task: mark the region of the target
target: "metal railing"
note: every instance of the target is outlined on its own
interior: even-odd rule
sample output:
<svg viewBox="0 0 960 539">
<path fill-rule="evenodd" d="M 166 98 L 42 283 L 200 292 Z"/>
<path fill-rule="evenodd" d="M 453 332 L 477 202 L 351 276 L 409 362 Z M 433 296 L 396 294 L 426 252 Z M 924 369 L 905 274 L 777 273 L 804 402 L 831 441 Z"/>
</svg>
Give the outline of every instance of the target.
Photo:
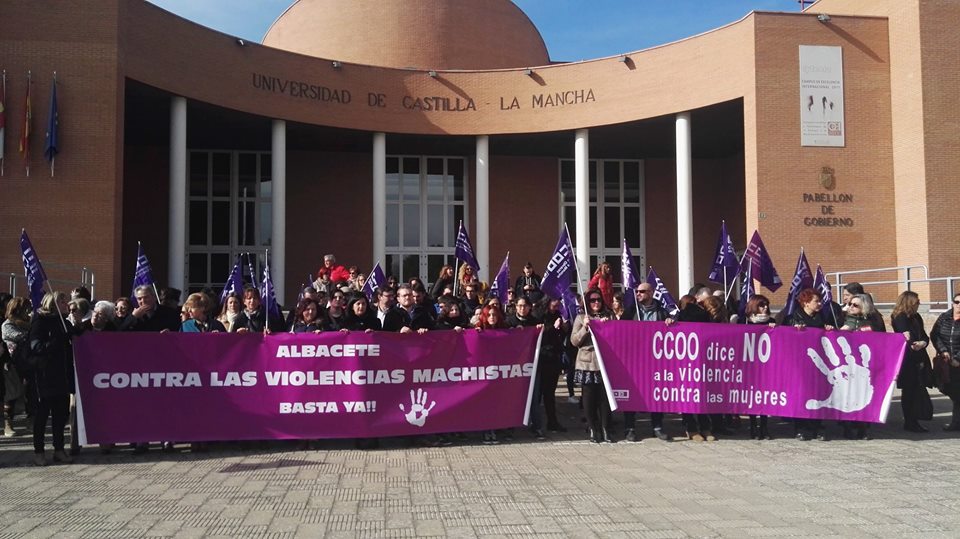
<svg viewBox="0 0 960 539">
<path fill-rule="evenodd" d="M 53 263 L 44 263 L 44 269 L 47 274 L 49 286 L 54 289 L 58 289 L 67 292 L 78 286 L 84 286 L 91 292 L 91 297 L 96 298 L 96 281 L 94 272 L 89 268 L 85 266 L 80 267 Z M 23 273 L 0 273 L 8 282 L 7 289 L 12 296 L 18 296 L 18 289 L 22 283 L 24 293 L 26 293 L 26 279 Z M 79 279 L 70 278 L 69 274 L 79 271 Z"/>
<path fill-rule="evenodd" d="M 930 298 L 924 299 L 924 304 L 932 310 L 937 308 L 944 309 L 950 306 L 953 297 L 957 290 L 956 283 L 960 282 L 960 276 L 942 277 L 930 277 L 928 269 L 926 265 L 919 264 L 860 270 L 833 272 L 825 274 L 836 290 L 835 297 L 841 298 L 843 287 L 850 282 L 858 282 L 874 296 L 874 303 L 878 308 L 891 307 L 895 305 L 896 298 L 901 292 L 914 289 L 919 285 L 930 285 Z M 874 276 L 895 273 L 897 278 L 889 279 L 878 279 Z M 867 279 L 858 278 L 850 278 L 854 276 L 863 276 Z M 894 295 L 889 294 L 891 289 L 895 291 Z M 933 296 L 941 291 L 943 295 Z"/>
</svg>

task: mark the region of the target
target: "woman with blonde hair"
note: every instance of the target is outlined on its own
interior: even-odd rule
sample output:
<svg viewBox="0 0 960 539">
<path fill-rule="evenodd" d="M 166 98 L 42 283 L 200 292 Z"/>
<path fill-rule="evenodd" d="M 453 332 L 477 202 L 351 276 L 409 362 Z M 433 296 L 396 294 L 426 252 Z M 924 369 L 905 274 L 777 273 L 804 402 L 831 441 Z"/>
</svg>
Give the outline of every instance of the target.
<svg viewBox="0 0 960 539">
<path fill-rule="evenodd" d="M 920 303 L 919 296 L 913 291 L 904 291 L 898 298 L 891 315 L 891 322 L 894 332 L 903 334 L 908 343 L 897 379 L 897 387 L 901 389 L 901 403 L 904 419 L 904 429 L 911 432 L 922 433 L 928 430 L 919 423 L 919 419 L 931 419 L 931 417 L 921 417 L 921 411 L 925 403 L 931 401 L 926 386 L 928 381 L 932 381 L 932 370 L 926 349 L 931 340 L 924 328 L 923 318 L 918 314 Z M 857 311 L 856 304 L 862 301 L 862 295 L 852 297 L 848 305 L 848 316 Z M 865 317 L 870 313 L 864 313 Z"/>
<path fill-rule="evenodd" d="M 53 461 L 70 463 L 73 459 L 64 452 L 65 427 L 69 417 L 70 394 L 74 392 L 73 355 L 70 341 L 73 328 L 67 320 L 68 296 L 62 292 L 54 291 L 45 295 L 31 325 L 28 339 L 31 357 L 38 359 L 33 367 L 29 383 L 35 384 L 36 408 L 33 420 L 34 465 L 45 466 L 44 441 L 47 419 L 52 416 Z"/>
<path fill-rule="evenodd" d="M 189 295 L 183 306 L 184 310 L 190 317 L 182 322 L 181 331 L 187 333 L 197 332 L 198 333 L 224 333 L 227 331 L 223 324 L 216 319 L 209 317 L 210 307 L 210 299 L 206 294 L 200 293 L 194 293 Z"/>
</svg>

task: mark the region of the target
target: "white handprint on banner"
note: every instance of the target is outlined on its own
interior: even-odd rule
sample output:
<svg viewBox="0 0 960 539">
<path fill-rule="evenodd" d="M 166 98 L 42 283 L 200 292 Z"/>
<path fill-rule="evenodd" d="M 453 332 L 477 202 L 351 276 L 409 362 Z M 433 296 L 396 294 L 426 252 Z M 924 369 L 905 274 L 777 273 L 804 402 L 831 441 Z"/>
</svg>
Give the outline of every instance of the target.
<svg viewBox="0 0 960 539">
<path fill-rule="evenodd" d="M 412 425 L 419 427 L 424 426 L 426 420 L 431 410 L 436 406 L 436 401 L 431 401 L 430 407 L 426 407 L 426 403 L 428 399 L 427 393 L 420 388 L 415 391 L 410 389 L 410 395 L 411 403 L 409 412 L 407 412 L 403 404 L 399 405 L 400 410 L 405 412 L 405 419 Z"/>
<path fill-rule="evenodd" d="M 831 394 L 824 400 L 809 399 L 806 403 L 806 408 L 812 410 L 830 408 L 845 412 L 855 412 L 863 409 L 872 401 L 873 389 L 869 367 L 871 356 L 871 349 L 865 344 L 859 345 L 860 360 L 861 364 L 857 363 L 847 339 L 841 336 L 836 339 L 843 352 L 845 364 L 841 365 L 841 361 L 830 339 L 825 336 L 820 339 L 822 347 L 833 368 L 828 367 L 818 352 L 812 348 L 807 348 L 807 354 L 816 366 L 826 377 L 832 388 Z"/>
</svg>

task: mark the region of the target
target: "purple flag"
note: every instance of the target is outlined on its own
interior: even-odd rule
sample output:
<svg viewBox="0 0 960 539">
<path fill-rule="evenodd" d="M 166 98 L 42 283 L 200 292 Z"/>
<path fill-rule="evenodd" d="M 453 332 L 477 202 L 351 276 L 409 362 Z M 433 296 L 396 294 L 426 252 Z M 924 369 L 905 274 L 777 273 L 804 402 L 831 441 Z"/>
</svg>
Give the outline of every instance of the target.
<svg viewBox="0 0 960 539">
<path fill-rule="evenodd" d="M 135 291 L 140 286 L 151 286 L 155 284 L 152 275 L 152 268 L 145 254 L 141 243 L 138 241 L 138 251 L 133 284 L 131 294 L 133 301 L 133 305 L 137 305 Z"/>
<path fill-rule="evenodd" d="M 777 272 L 760 236 L 759 231 L 755 231 L 740 263 L 741 267 L 741 271 L 745 271 L 745 264 L 751 264 L 753 277 L 762 285 L 772 292 L 776 292 L 782 285 L 782 281 Z"/>
<path fill-rule="evenodd" d="M 371 272 L 367 276 L 362 292 L 368 297 L 368 300 L 373 301 L 374 295 L 377 289 L 383 285 L 386 281 L 386 278 L 378 260 Z"/>
<path fill-rule="evenodd" d="M 563 290 L 561 299 L 562 305 L 561 313 L 562 317 L 565 321 L 573 321 L 580 312 L 577 296 L 569 286 Z"/>
<path fill-rule="evenodd" d="M 741 285 L 739 307 L 738 312 L 741 319 L 745 316 L 745 311 L 750 297 L 756 294 L 752 276 L 752 265 L 748 265 L 743 281 Z"/>
<path fill-rule="evenodd" d="M 34 312 L 40 307 L 40 303 L 44 295 L 43 286 L 47 279 L 46 275 L 39 258 L 25 230 L 26 229 L 22 229 L 20 243 L 22 254 L 22 259 L 25 271 L 25 275 Z"/>
<path fill-rule="evenodd" d="M 222 293 L 220 299 L 221 304 L 225 301 L 228 295 L 232 293 L 242 296 L 243 292 L 243 278 L 241 266 L 241 256 L 237 255 L 235 264 L 226 282 Z"/>
<path fill-rule="evenodd" d="M 254 268 L 253 261 L 253 257 L 251 253 L 245 253 L 247 258 L 247 262 L 248 270 L 250 281 L 251 286 L 258 287 L 257 282 L 258 282 Z"/>
<path fill-rule="evenodd" d="M 270 272 L 269 263 L 269 254 L 267 253 L 265 261 L 264 274 L 262 289 L 263 300 L 266 304 L 266 314 L 267 314 L 265 327 L 269 327 L 269 321 L 271 318 L 282 319 L 282 313 L 275 294 L 275 291 Z"/>
<path fill-rule="evenodd" d="M 456 258 L 470 266 L 477 272 L 480 268 L 473 247 L 466 229 L 462 221 L 460 221 L 458 233 L 456 240 L 455 254 Z"/>
<path fill-rule="evenodd" d="M 653 287 L 653 298 L 665 309 L 673 316 L 680 311 L 676 302 L 662 281 L 658 276 L 652 266 L 650 266 L 646 281 Z"/>
<path fill-rule="evenodd" d="M 632 253 L 625 238 L 623 240 L 623 247 L 621 257 L 621 270 L 623 290 L 624 309 L 629 310 L 636 305 L 636 294 L 634 292 L 640 281 L 636 267 L 634 266 Z"/>
<path fill-rule="evenodd" d="M 818 264 L 813 287 L 816 290 L 821 294 L 825 306 L 829 306 L 829 304 L 833 302 L 832 288 L 826 278 L 821 266 Z"/>
<path fill-rule="evenodd" d="M 800 291 L 804 289 L 813 287 L 813 274 L 804 253 L 802 249 L 798 258 L 796 270 L 793 278 L 788 296 L 786 308 L 786 316 L 792 315 L 795 310 L 797 297 Z"/>
<path fill-rule="evenodd" d="M 494 296 L 498 297 L 502 306 L 506 306 L 508 301 L 508 290 L 510 289 L 509 278 L 509 252 L 508 252 L 501 266 L 499 271 L 491 284 L 489 292 L 489 296 Z"/>
<path fill-rule="evenodd" d="M 550 297 L 558 299 L 564 298 L 565 290 L 569 290 L 570 285 L 576 279 L 577 271 L 571 243 L 566 226 L 561 233 L 554 251 L 547 265 L 541 284 L 541 291 Z"/>
<path fill-rule="evenodd" d="M 740 266 L 732 241 L 725 226 L 725 221 L 722 221 L 720 234 L 717 244 L 715 258 L 710 272 L 708 276 L 708 280 L 714 282 L 726 284 L 734 280 L 740 272 Z"/>
</svg>

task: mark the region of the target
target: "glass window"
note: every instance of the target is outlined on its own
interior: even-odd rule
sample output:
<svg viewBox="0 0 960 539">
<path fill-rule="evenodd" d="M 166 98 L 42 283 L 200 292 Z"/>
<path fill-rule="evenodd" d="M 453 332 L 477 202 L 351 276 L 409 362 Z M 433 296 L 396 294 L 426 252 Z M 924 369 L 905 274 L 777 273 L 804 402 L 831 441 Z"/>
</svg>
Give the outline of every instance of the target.
<svg viewBox="0 0 960 539">
<path fill-rule="evenodd" d="M 268 246 L 272 245 L 272 205 L 269 203 L 260 203 L 260 245 L 264 246 Z"/>
<path fill-rule="evenodd" d="M 427 247 L 444 247 L 445 226 L 443 205 L 431 204 L 428 206 L 427 219 Z"/>
<path fill-rule="evenodd" d="M 399 247 L 399 242 L 400 221 L 399 212 L 399 206 L 396 204 L 387 204 L 386 209 L 386 247 Z"/>
<path fill-rule="evenodd" d="M 192 283 L 206 283 L 208 279 L 208 255 L 205 253 L 191 253 L 188 258 L 189 270 L 188 280 Z"/>
<path fill-rule="evenodd" d="M 640 162 L 628 161 L 623 163 L 624 196 L 623 203 L 640 203 Z"/>
<path fill-rule="evenodd" d="M 399 159 L 395 157 L 388 157 L 386 161 L 386 174 L 399 174 Z"/>
<path fill-rule="evenodd" d="M 384 268 L 386 277 L 393 276 L 400 280 L 400 256 L 393 255 L 387 254 Z"/>
<path fill-rule="evenodd" d="M 604 210 L 604 247 L 616 249 L 620 248 L 622 249 L 620 233 L 620 207 L 617 206 L 613 207 L 606 207 Z"/>
<path fill-rule="evenodd" d="M 212 162 L 213 166 L 212 171 L 212 196 L 219 197 L 230 196 L 231 170 L 231 154 L 227 153 L 214 153 Z"/>
<path fill-rule="evenodd" d="M 464 160 L 456 158 L 447 160 L 447 175 L 449 179 L 451 189 L 448 186 L 448 191 L 452 190 L 452 200 L 457 201 L 465 201 L 465 187 Z"/>
<path fill-rule="evenodd" d="M 413 254 L 403 255 L 403 265 L 401 278 L 406 281 L 413 277 L 420 277 L 420 256 Z"/>
<path fill-rule="evenodd" d="M 238 190 L 241 195 L 244 193 L 251 194 L 256 193 L 257 169 L 257 154 L 253 153 L 242 153 L 239 155 L 238 168 Z"/>
<path fill-rule="evenodd" d="M 456 246 L 456 236 L 458 232 L 459 224 L 465 217 L 464 206 L 459 204 L 448 206 L 448 223 L 445 227 L 447 231 L 447 246 Z"/>
<path fill-rule="evenodd" d="M 630 246 L 640 245 L 641 241 L 640 233 L 641 227 L 641 210 L 638 206 L 629 207 L 623 207 L 624 215 L 624 236 Z"/>
<path fill-rule="evenodd" d="M 403 207 L 403 247 L 420 247 L 420 204 L 405 204 Z"/>
<path fill-rule="evenodd" d="M 604 202 L 620 202 L 620 162 L 616 161 L 604 161 Z"/>
<path fill-rule="evenodd" d="M 256 204 L 252 201 L 238 202 L 237 225 L 238 232 L 237 239 L 237 245 L 244 246 L 255 245 L 255 221 L 255 212 Z"/>
<path fill-rule="evenodd" d="M 431 174 L 426 177 L 427 187 L 427 200 L 431 202 L 443 201 L 444 195 L 444 176 L 441 174 Z"/>
<path fill-rule="evenodd" d="M 203 152 L 192 152 L 190 155 L 190 183 L 189 192 L 190 196 L 206 197 L 208 194 L 208 180 L 209 174 L 207 153 Z"/>
<path fill-rule="evenodd" d="M 204 200 L 200 201 L 191 201 L 189 204 L 190 213 L 189 234 L 189 241 L 190 245 L 207 246 L 207 235 L 208 227 L 207 208 L 208 202 Z"/>
<path fill-rule="evenodd" d="M 386 179 L 386 201 L 398 201 L 400 198 L 400 175 L 396 173 L 387 174 Z"/>
<path fill-rule="evenodd" d="M 597 200 L 597 171 L 598 163 L 594 161 L 590 161 L 588 165 L 589 179 L 589 201 L 594 204 Z"/>
<path fill-rule="evenodd" d="M 210 279 L 211 283 L 219 287 L 223 286 L 232 268 L 231 257 L 229 253 L 214 253 L 210 255 Z"/>
<path fill-rule="evenodd" d="M 212 218 L 211 223 L 212 229 L 211 244 L 219 246 L 230 246 L 230 226 L 231 222 L 230 217 L 230 201 L 214 201 L 212 204 Z"/>
</svg>

